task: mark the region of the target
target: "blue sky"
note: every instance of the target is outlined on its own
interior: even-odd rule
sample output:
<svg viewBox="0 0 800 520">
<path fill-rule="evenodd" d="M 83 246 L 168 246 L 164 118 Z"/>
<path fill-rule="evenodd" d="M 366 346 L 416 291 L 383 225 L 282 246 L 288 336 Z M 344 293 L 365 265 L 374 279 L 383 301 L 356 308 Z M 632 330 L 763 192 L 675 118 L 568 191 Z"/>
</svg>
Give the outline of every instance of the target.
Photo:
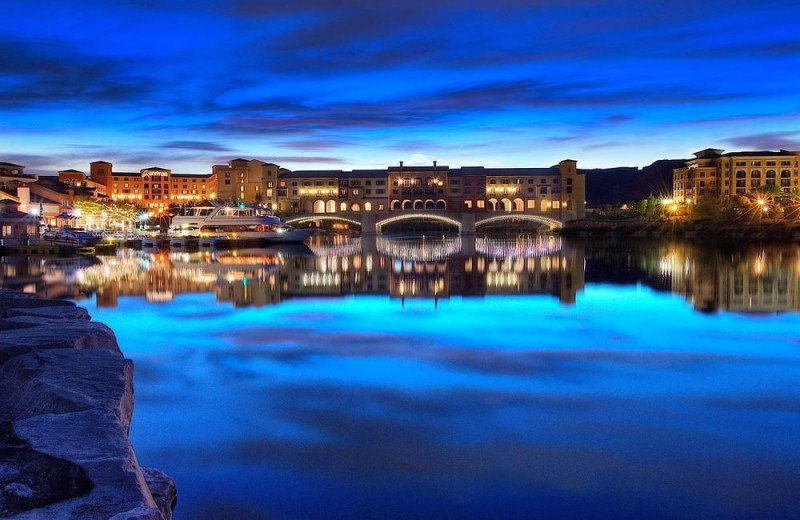
<svg viewBox="0 0 800 520">
<path fill-rule="evenodd" d="M 88 169 L 88 161 L 106 159 L 122 170 L 156 165 L 187 173 L 209 173 L 210 166 L 239 156 L 260 158 L 292 169 L 384 167 L 398 162 L 488 166 L 546 166 L 570 157 L 584 167 L 645 165 L 657 159 L 686 157 L 700 148 L 749 149 L 800 148 L 800 3 L 789 1 L 726 1 L 458 0 L 382 2 L 371 0 L 296 0 L 289 2 L 242 0 L 84 0 L 80 2 L 11 0 L 3 3 L 3 37 L 0 41 L 0 160 L 24 164 L 30 172 L 45 174 L 68 168 Z"/>
</svg>

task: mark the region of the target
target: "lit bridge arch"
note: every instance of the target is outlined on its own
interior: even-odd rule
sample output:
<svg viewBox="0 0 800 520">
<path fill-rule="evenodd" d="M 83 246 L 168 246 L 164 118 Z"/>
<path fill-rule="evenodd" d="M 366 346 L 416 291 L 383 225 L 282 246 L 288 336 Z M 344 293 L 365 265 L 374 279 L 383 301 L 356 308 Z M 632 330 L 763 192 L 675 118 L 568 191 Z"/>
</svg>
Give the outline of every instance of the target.
<svg viewBox="0 0 800 520">
<path fill-rule="evenodd" d="M 506 220 L 522 220 L 531 221 L 547 225 L 553 228 L 561 228 L 563 225 L 561 221 L 538 215 L 511 213 L 505 213 L 500 215 L 494 216 L 479 220 L 475 224 L 476 228 L 491 223 Z"/>
<path fill-rule="evenodd" d="M 286 219 L 285 222 L 292 225 L 297 224 L 303 224 L 323 220 L 341 221 L 346 222 L 360 226 L 362 226 L 362 221 L 355 219 L 341 216 L 334 214 L 321 214 L 317 215 L 307 215 Z"/>
<path fill-rule="evenodd" d="M 462 230 L 462 225 L 461 221 L 455 219 L 441 214 L 419 213 L 406 213 L 394 216 L 381 220 L 376 223 L 376 232 L 380 234 L 384 225 L 406 220 L 417 220 L 421 219 L 426 220 L 433 220 L 446 223 L 457 227 L 459 234 Z"/>
</svg>

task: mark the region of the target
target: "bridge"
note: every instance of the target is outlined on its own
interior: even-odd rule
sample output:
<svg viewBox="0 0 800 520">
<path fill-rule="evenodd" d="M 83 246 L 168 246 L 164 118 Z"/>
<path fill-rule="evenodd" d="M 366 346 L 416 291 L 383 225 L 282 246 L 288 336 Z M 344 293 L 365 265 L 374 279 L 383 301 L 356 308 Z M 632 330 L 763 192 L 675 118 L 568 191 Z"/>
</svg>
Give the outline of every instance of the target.
<svg viewBox="0 0 800 520">
<path fill-rule="evenodd" d="M 286 222 L 293 225 L 327 221 L 344 222 L 359 226 L 362 231 L 362 235 L 381 234 L 384 226 L 399 222 L 437 222 L 455 227 L 461 235 L 475 235 L 482 227 L 492 224 L 496 224 L 520 222 L 531 222 L 547 226 L 551 229 L 563 227 L 563 221 L 546 216 L 538 212 L 499 212 L 477 213 L 461 213 L 442 211 L 404 211 L 402 212 L 363 212 L 359 213 L 351 212 L 304 214 L 285 218 Z"/>
</svg>

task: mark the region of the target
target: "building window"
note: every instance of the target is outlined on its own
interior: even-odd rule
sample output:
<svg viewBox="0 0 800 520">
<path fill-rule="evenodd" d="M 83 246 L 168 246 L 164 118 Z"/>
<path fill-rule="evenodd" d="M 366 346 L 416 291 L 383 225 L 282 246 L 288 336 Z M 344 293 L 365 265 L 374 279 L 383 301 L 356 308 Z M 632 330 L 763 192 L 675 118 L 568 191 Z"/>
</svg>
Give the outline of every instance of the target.
<svg viewBox="0 0 800 520">
<path fill-rule="evenodd" d="M 528 199 L 527 202 L 527 209 L 530 209 L 535 210 L 536 208 L 536 200 L 534 199 Z"/>
</svg>

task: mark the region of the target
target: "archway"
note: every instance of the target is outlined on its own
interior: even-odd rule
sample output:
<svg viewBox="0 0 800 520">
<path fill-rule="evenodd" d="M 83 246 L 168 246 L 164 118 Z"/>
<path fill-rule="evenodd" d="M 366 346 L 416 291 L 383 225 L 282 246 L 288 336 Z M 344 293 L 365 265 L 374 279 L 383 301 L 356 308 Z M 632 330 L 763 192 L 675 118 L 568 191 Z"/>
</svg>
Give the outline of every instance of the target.
<svg viewBox="0 0 800 520">
<path fill-rule="evenodd" d="M 353 203 L 351 206 L 351 211 L 356 212 L 360 212 L 361 208 L 359 203 Z"/>
<path fill-rule="evenodd" d="M 325 213 L 325 202 L 321 200 L 316 200 L 313 204 L 313 213 Z"/>
<path fill-rule="evenodd" d="M 340 211 L 345 212 L 347 211 L 347 203 L 345 202 L 341 202 L 340 205 Z"/>
<path fill-rule="evenodd" d="M 330 213 L 335 213 L 336 211 L 336 201 L 334 200 L 329 200 L 327 203 L 327 212 Z"/>
<path fill-rule="evenodd" d="M 446 208 L 446 201 L 441 199 L 438 199 L 436 203 L 436 209 L 443 210 L 447 209 Z"/>
<path fill-rule="evenodd" d="M 513 206 L 511 200 L 505 198 L 501 200 L 502 209 L 501 207 L 501 211 L 511 212 Z"/>
<path fill-rule="evenodd" d="M 402 204 L 402 209 L 405 210 L 411 210 L 413 206 L 412 205 L 412 201 L 408 200 L 404 200 Z"/>
<path fill-rule="evenodd" d="M 489 210 L 492 211 L 497 211 L 497 200 L 493 198 L 488 200 L 489 206 Z"/>
<path fill-rule="evenodd" d="M 521 212 L 525 211 L 524 210 L 524 201 L 520 198 L 518 198 L 513 201 L 514 203 L 514 211 Z"/>
<path fill-rule="evenodd" d="M 393 200 L 391 203 L 390 207 L 391 211 L 397 211 L 401 209 L 401 204 L 399 200 Z"/>
<path fill-rule="evenodd" d="M 364 211 L 366 211 L 368 212 L 372 210 L 372 207 L 371 202 L 366 202 L 364 205 Z"/>
<path fill-rule="evenodd" d="M 424 209 L 429 210 L 435 209 L 435 205 L 434 201 L 429 199 L 430 200 L 426 200 L 424 204 Z"/>
<path fill-rule="evenodd" d="M 424 209 L 424 205 L 422 200 L 415 200 L 413 204 L 413 209 L 416 210 L 420 210 Z"/>
</svg>

